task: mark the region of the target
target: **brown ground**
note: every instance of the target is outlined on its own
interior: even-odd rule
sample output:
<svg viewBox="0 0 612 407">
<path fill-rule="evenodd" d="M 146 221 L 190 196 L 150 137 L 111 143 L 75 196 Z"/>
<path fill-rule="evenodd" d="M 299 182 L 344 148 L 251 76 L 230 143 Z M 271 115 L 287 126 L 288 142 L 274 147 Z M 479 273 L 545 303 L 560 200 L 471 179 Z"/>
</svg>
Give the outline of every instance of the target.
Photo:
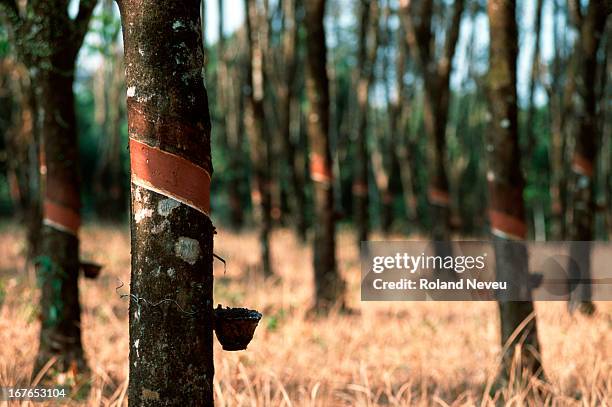
<svg viewBox="0 0 612 407">
<path fill-rule="evenodd" d="M 261 282 L 255 276 L 257 245 L 254 233 L 235 234 L 221 229 L 216 237 L 216 253 L 228 261 L 227 274 L 223 275 L 222 263 L 216 262 L 216 303 L 257 308 L 265 314 L 248 351 L 226 352 L 215 342 L 215 390 L 217 406 L 369 406 L 388 405 L 453 406 L 493 404 L 488 388 L 498 365 L 499 354 L 496 306 L 492 303 L 360 303 L 359 298 L 359 258 L 352 234 L 340 233 L 339 263 L 350 287 L 349 304 L 360 313 L 350 316 L 334 314 L 330 318 L 313 320 L 306 316 L 312 293 L 311 249 L 300 246 L 289 231 L 275 231 L 272 246 L 275 270 L 282 277 L 280 282 Z M 84 344 L 93 375 L 92 391 L 78 403 L 90 405 L 128 405 L 125 397 L 127 370 L 128 341 L 127 302 L 116 295 L 117 278 L 127 283 L 130 268 L 128 229 L 88 225 L 82 232 L 82 257 L 103 263 L 105 267 L 99 280 L 81 280 Z M 612 404 L 612 362 L 610 352 L 612 341 L 612 303 L 599 303 L 595 317 L 569 316 L 564 303 L 537 303 L 543 363 L 548 377 L 543 400 L 536 404 L 595 406 Z M 37 300 L 33 274 L 23 272 L 23 232 L 12 225 L 0 226 L 0 298 L 5 297 L 0 309 L 0 386 L 25 385 L 30 376 L 38 339 Z M 512 405 L 524 405 L 524 393 L 502 389 L 493 397 L 510 399 Z"/>
</svg>

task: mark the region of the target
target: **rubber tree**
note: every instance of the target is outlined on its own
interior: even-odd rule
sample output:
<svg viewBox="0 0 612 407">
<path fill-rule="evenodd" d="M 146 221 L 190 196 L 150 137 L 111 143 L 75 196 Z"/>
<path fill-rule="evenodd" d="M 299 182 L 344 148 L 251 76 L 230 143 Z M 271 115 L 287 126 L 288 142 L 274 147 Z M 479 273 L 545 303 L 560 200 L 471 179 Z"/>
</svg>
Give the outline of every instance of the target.
<svg viewBox="0 0 612 407">
<path fill-rule="evenodd" d="M 386 77 L 390 66 L 388 51 L 391 37 L 390 33 L 389 20 L 391 11 L 388 2 L 382 6 L 383 10 L 382 17 L 382 25 L 379 36 L 379 41 L 381 46 L 380 71 L 377 80 L 382 82 L 387 108 L 387 113 L 390 118 L 388 126 L 377 126 L 376 120 L 378 118 L 374 112 L 375 141 L 371 156 L 372 166 L 374 173 L 374 178 L 381 199 L 380 208 L 380 223 L 383 234 L 388 236 L 393 222 L 393 210 L 394 192 L 392 182 L 395 169 L 399 168 L 395 152 L 396 146 L 396 133 L 394 128 L 395 120 L 391 99 L 391 86 Z"/>
<path fill-rule="evenodd" d="M 589 279 L 591 274 L 590 247 L 587 242 L 594 239 L 594 215 L 596 210 L 594 173 L 601 128 L 598 123 L 597 110 L 598 99 L 596 88 L 597 69 L 599 65 L 597 54 L 605 28 L 607 18 L 612 10 L 612 6 L 604 0 L 590 0 L 584 16 L 580 4 L 576 4 L 573 10 L 579 34 L 575 51 L 579 62 L 576 81 L 579 100 L 574 106 L 579 121 L 574 137 L 575 143 L 571 167 L 571 195 L 570 199 L 572 215 L 568 230 L 568 238 L 572 241 L 584 241 L 570 246 L 571 257 L 575 260 L 569 263 L 569 279 Z M 591 300 L 590 283 L 585 282 L 581 284 L 570 283 L 570 310 L 579 309 L 582 313 L 591 314 L 595 310 Z"/>
<path fill-rule="evenodd" d="M 410 0 L 400 0 L 400 17 L 405 33 L 407 44 L 413 58 L 420 68 L 424 81 L 424 124 L 428 139 L 428 196 L 432 226 L 432 238 L 437 241 L 449 240 L 451 231 L 450 218 L 450 200 L 448 174 L 445 166 L 446 150 L 446 129 L 448 118 L 450 95 L 450 78 L 464 5 L 464 0 L 453 1 L 452 15 L 445 36 L 443 48 L 439 56 L 434 46 L 440 42 L 434 35 L 432 24 L 434 9 L 433 0 L 423 0 L 417 9 Z"/>
<path fill-rule="evenodd" d="M 357 229 L 358 241 L 367 241 L 370 227 L 368 190 L 369 158 L 367 141 L 370 85 L 373 79 L 374 67 L 378 45 L 379 31 L 378 22 L 379 8 L 377 0 L 361 0 L 359 4 L 359 34 L 357 55 L 356 80 L 356 92 L 357 106 L 355 124 L 353 128 L 354 134 L 353 138 L 356 144 L 356 152 L 355 171 L 352 189 L 354 200 L 354 217 Z"/>
<path fill-rule="evenodd" d="M 384 234 L 389 235 L 394 219 L 394 201 L 397 194 L 396 177 L 400 182 L 404 193 L 405 213 L 406 219 L 414 224 L 415 208 L 415 201 L 413 190 L 412 169 L 410 163 L 411 142 L 407 125 L 411 101 L 404 82 L 406 70 L 406 46 L 401 26 L 397 30 L 395 45 L 392 34 L 393 29 L 390 23 L 392 12 L 391 6 L 388 1 L 384 6 L 383 28 L 381 30 L 382 55 L 381 62 L 381 79 L 383 83 L 388 121 L 388 138 L 379 137 L 378 147 L 373 150 L 372 159 L 376 182 L 381 198 L 381 227 Z M 393 82 L 387 78 L 391 63 L 391 54 L 395 54 L 395 94 L 392 89 Z M 400 167 L 399 162 L 405 163 Z"/>
<path fill-rule="evenodd" d="M 541 35 L 543 0 L 537 0 L 535 6 L 535 12 L 533 28 L 534 36 L 534 48 L 531 61 L 528 95 L 528 104 L 526 118 L 524 124 L 525 145 L 522 151 L 525 153 L 524 166 L 526 172 L 530 173 L 534 172 L 536 164 L 533 159 L 535 151 L 539 144 L 536 138 L 535 123 L 535 119 L 537 108 L 535 102 L 535 95 L 537 87 L 540 82 L 541 62 L 540 54 L 541 40 Z M 546 240 L 546 225 L 543 204 L 539 201 L 528 203 L 530 213 L 533 217 L 534 240 Z"/>
<path fill-rule="evenodd" d="M 119 40 L 121 29 L 119 22 L 114 13 L 113 0 L 103 0 L 101 10 L 102 28 L 98 31 L 104 58 L 94 77 L 94 90 L 95 116 L 101 135 L 98 150 L 100 152 L 94 175 L 94 185 L 95 201 L 97 216 L 103 219 L 111 221 L 119 221 L 124 220 L 128 205 L 127 189 L 124 185 L 125 177 L 122 164 L 122 145 L 121 130 L 125 113 L 122 101 L 124 91 L 124 70 L 121 56 L 122 52 Z"/>
<path fill-rule="evenodd" d="M 2 81 L 0 85 L 5 91 L 2 98 L 6 104 L 2 114 L 2 123 L 6 155 L 6 172 L 11 198 L 16 211 L 17 218 L 25 225 L 27 245 L 27 260 L 29 264 L 39 253 L 41 218 L 40 197 L 40 168 L 38 156 L 39 137 L 39 130 L 36 125 L 36 104 L 34 88 L 30 82 L 30 76 L 26 67 L 13 56 L 5 55 L 0 62 Z"/>
<path fill-rule="evenodd" d="M 299 75 L 298 64 L 301 59 L 298 51 L 299 41 L 298 25 L 301 23 L 300 2 L 293 0 L 284 0 L 279 3 L 279 8 L 282 12 L 282 25 L 280 33 L 280 46 L 276 54 L 269 53 L 270 57 L 275 56 L 273 64 L 268 64 L 271 82 L 273 86 L 275 97 L 275 102 L 278 107 L 278 126 L 280 150 L 279 158 L 274 164 L 277 168 L 277 174 L 281 174 L 282 164 L 286 169 L 288 175 L 291 210 L 294 219 L 293 224 L 298 235 L 302 241 L 306 241 L 306 225 L 304 183 L 296 156 L 297 143 L 293 140 L 294 133 L 292 128 L 299 119 L 299 113 L 293 108 L 300 96 L 298 86 Z M 269 26 L 274 21 L 270 17 Z"/>
<path fill-rule="evenodd" d="M 490 26 L 490 57 L 488 79 L 488 87 L 490 102 L 491 126 L 487 148 L 489 152 L 487 177 L 489 194 L 489 216 L 496 260 L 496 276 L 499 281 L 517 282 L 519 287 L 527 287 L 528 269 L 527 249 L 521 241 L 526 239 L 527 232 L 523 194 L 525 184 L 520 165 L 520 153 L 518 139 L 518 115 L 516 81 L 516 64 L 518 52 L 518 32 L 515 13 L 516 3 L 512 0 L 490 0 L 487 6 Z M 498 301 L 501 323 L 501 338 L 502 348 L 508 350 L 503 353 L 503 373 L 506 378 L 515 377 L 522 378 L 522 368 L 538 375 L 540 371 L 539 348 L 533 303 L 529 300 L 531 293 L 522 293 L 521 297 L 528 297 L 526 301 Z M 520 354 L 519 364 L 514 363 L 514 356 Z M 518 369 L 515 375 L 511 374 L 512 367 Z"/>
<path fill-rule="evenodd" d="M 219 17 L 218 22 L 217 63 L 217 80 L 218 108 L 223 134 L 223 146 L 229 152 L 228 165 L 228 171 L 230 179 L 227 185 L 227 190 L 230 213 L 230 225 L 237 230 L 242 227 L 244 220 L 241 195 L 240 194 L 240 178 L 237 174 L 241 165 L 240 151 L 236 123 L 236 115 L 240 113 L 240 109 L 233 94 L 233 82 L 237 82 L 238 87 L 243 79 L 231 72 L 230 61 L 230 51 L 227 47 L 226 42 L 224 23 L 224 8 L 225 0 L 217 0 Z M 236 54 L 239 47 L 235 44 L 232 51 Z M 239 39 L 232 40 L 236 43 Z"/>
<path fill-rule="evenodd" d="M 199 1 L 119 0 L 123 33 L 126 73 L 128 126 L 131 170 L 131 268 L 129 334 L 130 341 L 128 398 L 130 405 L 153 405 L 178 406 L 190 405 L 213 406 L 213 319 L 212 296 L 213 283 L 212 262 L 214 228 L 209 216 L 210 194 L 210 178 L 213 171 L 211 159 L 210 119 L 207 95 L 203 80 L 203 49 Z"/>
<path fill-rule="evenodd" d="M 73 87 L 76 58 L 82 43 L 95 4 L 94 0 L 81 0 L 76 17 L 70 17 L 65 2 L 57 0 L 49 1 L 29 1 L 20 6 L 14 0 L 3 0 L 0 4 L 4 11 L 19 60 L 29 69 L 30 83 L 35 84 L 36 124 L 39 128 L 43 146 L 41 150 L 40 169 L 44 183 L 40 255 L 38 259 L 37 275 L 41 290 L 41 321 L 40 344 L 34 370 L 38 370 L 52 357 L 58 358 L 52 370 L 83 372 L 87 370 L 81 340 L 80 308 L 78 290 L 79 255 L 80 191 L 78 142 Z"/>
<path fill-rule="evenodd" d="M 278 25 L 283 25 L 282 1 L 271 5 L 269 0 L 253 0 L 251 3 L 253 7 L 254 17 L 251 21 L 253 31 L 257 36 L 256 44 L 261 52 L 262 72 L 263 96 L 264 126 L 266 134 L 266 143 L 268 155 L 268 182 L 270 193 L 270 213 L 273 224 L 286 225 L 285 211 L 287 207 L 286 190 L 282 186 L 281 167 L 280 163 L 284 161 L 282 143 L 282 135 L 280 129 L 280 117 L 274 86 L 274 78 L 280 75 L 278 68 L 283 63 L 276 59 L 276 51 L 279 47 L 274 43 L 277 37 Z"/>
<path fill-rule="evenodd" d="M 10 178 L 12 195 L 18 192 L 19 210 L 19 215 L 23 220 L 26 227 L 27 251 L 27 262 L 31 263 L 40 252 L 40 234 L 42 222 L 40 167 L 40 126 L 38 112 L 36 105 L 36 88 L 31 84 L 37 70 L 30 70 L 36 64 L 30 56 L 30 49 L 31 43 L 20 40 L 20 36 L 29 30 L 22 12 L 14 0 L 0 1 L 0 21 L 6 28 L 6 33 L 9 37 L 9 42 L 15 50 L 13 58 L 4 58 L 4 69 L 9 59 L 13 62 L 15 76 L 12 82 L 12 87 L 19 100 L 19 114 L 12 123 L 11 135 L 7 134 L 8 173 Z"/>
<path fill-rule="evenodd" d="M 262 20 L 258 8 L 256 0 L 245 0 L 246 20 L 248 49 L 247 68 L 248 73 L 246 84 L 248 91 L 245 115 L 245 125 L 249 138 L 252 167 L 253 165 L 254 180 L 252 188 L 252 198 L 259 224 L 259 235 L 261 258 L 261 263 L 264 275 L 268 276 L 273 274 L 271 262 L 270 243 L 270 237 L 272 226 L 271 212 L 272 208 L 272 199 L 270 185 L 270 159 L 272 148 L 265 122 L 264 99 L 264 86 L 265 82 L 264 73 L 264 54 L 258 29 Z"/>
<path fill-rule="evenodd" d="M 407 55 L 407 45 L 404 39 L 404 34 L 403 29 L 400 25 L 397 30 L 396 48 L 395 73 L 396 90 L 397 96 L 390 101 L 388 109 L 392 136 L 392 140 L 397 143 L 397 148 L 394 149 L 395 159 L 398 163 L 404 203 L 405 216 L 411 223 L 417 225 L 417 211 L 414 174 L 412 165 L 414 153 L 412 148 L 414 144 L 410 136 L 410 132 L 408 126 L 411 110 L 412 95 L 408 92 L 405 82 Z"/>
<path fill-rule="evenodd" d="M 536 108 L 534 98 L 540 70 L 540 57 L 541 35 L 541 26 L 542 18 L 543 0 L 537 0 L 536 3 L 535 10 L 534 35 L 535 35 L 533 56 L 531 66 L 529 84 L 529 94 L 528 98 L 529 102 L 525 127 L 527 142 L 527 146 L 526 151 L 528 160 L 531 160 L 536 143 L 533 125 L 534 123 L 534 117 Z"/>
<path fill-rule="evenodd" d="M 564 214 L 566 205 L 566 196 L 567 176 L 565 170 L 566 132 L 566 124 L 571 114 L 568 108 L 568 92 L 573 93 L 575 86 L 573 63 L 569 63 L 563 55 L 563 50 L 567 48 L 566 39 L 567 35 L 566 30 L 560 27 L 558 16 L 561 10 L 558 0 L 552 0 L 553 14 L 552 35 L 554 46 L 554 53 L 548 70 L 550 74 L 545 86 L 550 106 L 550 140 L 549 155 L 551 179 L 550 184 L 551 205 L 550 210 L 550 238 L 556 240 L 563 240 L 566 235 Z M 565 82 L 563 78 L 564 72 L 566 76 Z"/>
<path fill-rule="evenodd" d="M 314 308 L 316 312 L 326 312 L 335 305 L 343 306 L 345 285 L 337 270 L 335 248 L 335 217 L 334 213 L 333 166 L 330 148 L 329 131 L 330 120 L 329 105 L 330 101 L 329 90 L 329 80 L 326 68 L 326 35 L 323 21 L 325 13 L 326 0 L 312 0 L 305 3 L 305 12 L 307 51 L 306 76 L 306 89 L 309 108 L 307 115 L 307 132 L 310 150 L 310 173 L 314 186 L 314 249 L 313 260 L 315 283 L 315 299 Z"/>
<path fill-rule="evenodd" d="M 0 175 L 8 179 L 10 175 L 15 181 L 15 171 L 8 170 L 11 166 L 9 162 L 8 156 L 11 150 L 12 139 L 17 137 L 12 137 L 11 131 L 12 123 L 16 122 L 20 122 L 13 117 L 17 116 L 15 110 L 16 101 L 20 99 L 20 96 L 16 90 L 17 86 L 11 86 L 11 79 L 15 78 L 17 75 L 11 78 L 11 71 L 17 71 L 13 61 L 3 53 L 0 56 L 0 88 L 4 90 L 0 95 L 0 153 L 4 157 L 0 161 Z M 9 192 L 12 201 L 16 204 L 17 208 L 21 208 L 21 204 L 18 191 L 19 189 L 14 186 L 15 182 L 9 181 Z"/>
<path fill-rule="evenodd" d="M 250 73 L 246 69 L 248 65 L 245 60 L 248 56 L 248 46 L 246 36 L 246 27 L 239 28 L 233 37 L 224 38 L 222 46 L 227 77 L 225 83 L 224 93 L 226 106 L 222 110 L 226 117 L 224 117 L 226 135 L 225 139 L 227 148 L 230 153 L 228 158 L 229 176 L 228 194 L 230 209 L 231 225 L 237 229 L 241 228 L 245 221 L 245 206 L 242 199 L 249 188 L 249 177 L 248 170 L 244 165 L 247 143 L 244 142 L 246 136 L 245 127 L 245 102 L 246 81 Z"/>
</svg>

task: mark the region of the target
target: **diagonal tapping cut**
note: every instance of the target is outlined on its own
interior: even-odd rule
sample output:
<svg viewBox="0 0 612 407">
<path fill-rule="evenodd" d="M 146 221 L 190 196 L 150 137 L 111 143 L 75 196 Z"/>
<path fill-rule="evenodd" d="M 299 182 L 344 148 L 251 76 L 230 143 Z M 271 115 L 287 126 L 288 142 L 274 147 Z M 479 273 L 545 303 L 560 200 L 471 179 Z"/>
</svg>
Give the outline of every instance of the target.
<svg viewBox="0 0 612 407">
<path fill-rule="evenodd" d="M 210 187 L 211 177 L 207 170 L 179 156 L 130 138 L 130 158 L 132 175 L 131 180 L 134 184 L 172 198 L 209 216 L 210 212 Z"/>
</svg>

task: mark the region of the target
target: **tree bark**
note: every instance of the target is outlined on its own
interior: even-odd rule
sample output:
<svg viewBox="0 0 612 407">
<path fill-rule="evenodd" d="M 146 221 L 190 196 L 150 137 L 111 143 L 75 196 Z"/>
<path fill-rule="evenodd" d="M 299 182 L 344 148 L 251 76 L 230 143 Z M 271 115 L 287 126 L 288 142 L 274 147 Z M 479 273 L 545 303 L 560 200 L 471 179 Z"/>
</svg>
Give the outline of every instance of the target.
<svg viewBox="0 0 612 407">
<path fill-rule="evenodd" d="M 571 183 L 573 187 L 571 194 L 571 203 L 572 215 L 568 236 L 571 241 L 590 241 L 594 239 L 595 197 L 594 184 L 594 171 L 597 167 L 596 162 L 600 128 L 597 121 L 597 99 L 596 84 L 598 61 L 597 54 L 605 26 L 607 17 L 611 11 L 605 0 L 590 0 L 586 14 L 579 19 L 579 37 L 576 51 L 579 57 L 577 88 L 580 102 L 575 108 L 578 115 L 578 124 L 571 168 Z M 570 251 L 577 262 L 569 262 L 569 279 L 589 280 L 591 275 L 590 251 L 586 242 L 571 245 Z M 570 311 L 577 308 L 587 315 L 593 313 L 594 307 L 591 301 L 590 283 L 575 284 L 570 282 Z"/>
<path fill-rule="evenodd" d="M 518 32 L 515 16 L 515 2 L 511 0 L 491 0 L 488 4 L 488 12 L 490 25 L 490 54 L 489 87 L 492 122 L 487 150 L 489 151 L 489 169 L 487 175 L 489 190 L 489 214 L 496 258 L 496 274 L 499 281 L 521 281 L 524 288 L 528 275 L 527 250 L 522 242 L 527 236 L 523 195 L 524 184 L 520 164 L 520 153 L 518 141 L 518 131 L 516 77 L 516 63 L 518 52 Z M 534 309 L 531 301 L 518 302 L 500 299 L 499 304 L 501 324 L 501 340 L 502 348 L 508 347 L 503 356 L 503 375 L 507 379 L 512 377 L 523 378 L 523 368 L 534 374 L 540 374 L 539 347 Z M 512 363 L 516 352 L 521 355 L 518 365 Z M 518 328 L 520 333 L 513 338 L 513 334 Z M 514 377 L 511 371 L 512 367 L 516 369 Z M 519 240 L 511 244 L 510 240 Z M 524 295 L 530 297 L 530 292 Z"/>
<path fill-rule="evenodd" d="M 312 0 L 305 3 L 306 15 L 307 57 L 306 86 L 309 108 L 307 120 L 307 130 L 310 147 L 310 172 L 314 185 L 314 206 L 315 218 L 314 255 L 315 297 L 314 309 L 318 312 L 327 312 L 335 305 L 343 306 L 345 285 L 337 270 L 335 250 L 335 233 L 334 200 L 332 162 L 329 139 L 329 81 L 326 69 L 326 42 L 323 22 L 326 0 Z"/>
<path fill-rule="evenodd" d="M 213 318 L 212 295 L 213 284 L 212 261 L 214 227 L 209 216 L 211 163 L 210 120 L 207 95 L 202 76 L 203 54 L 199 1 L 120 0 L 126 71 L 128 123 L 131 169 L 131 248 L 132 252 L 129 331 L 130 341 L 128 398 L 130 405 L 166 406 L 213 405 Z"/>
<path fill-rule="evenodd" d="M 247 86 L 249 90 L 246 107 L 245 121 L 250 143 L 251 159 L 254 175 L 254 181 L 252 197 L 259 223 L 259 236 L 263 276 L 269 276 L 273 274 L 271 262 L 270 245 L 270 235 L 272 227 L 271 207 L 272 203 L 270 184 L 270 155 L 272 149 L 265 123 L 264 98 L 264 86 L 265 82 L 263 64 L 263 51 L 257 27 L 260 20 L 256 2 L 252 0 L 245 0 L 247 36 L 249 47 Z"/>
</svg>

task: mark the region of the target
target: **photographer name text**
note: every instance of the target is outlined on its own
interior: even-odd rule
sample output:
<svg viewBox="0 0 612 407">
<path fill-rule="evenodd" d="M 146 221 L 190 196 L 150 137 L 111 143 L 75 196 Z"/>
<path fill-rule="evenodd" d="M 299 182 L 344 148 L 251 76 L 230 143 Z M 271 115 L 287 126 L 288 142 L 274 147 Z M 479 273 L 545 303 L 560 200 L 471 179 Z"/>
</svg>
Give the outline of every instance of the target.
<svg viewBox="0 0 612 407">
<path fill-rule="evenodd" d="M 415 278 L 395 278 L 391 280 L 377 278 L 372 281 L 373 289 L 378 290 L 507 290 L 507 281 L 483 281 L 476 278 L 459 278 L 465 272 L 479 272 L 485 270 L 487 253 L 476 256 L 441 256 L 420 254 L 415 256 L 405 253 L 397 253 L 391 256 L 373 256 L 371 271 L 376 274 L 385 273 L 385 277 L 391 273 L 408 272 L 411 276 L 415 274 Z M 435 270 L 439 272 L 456 273 L 455 278 L 440 279 L 416 278 L 416 273 Z"/>
</svg>

